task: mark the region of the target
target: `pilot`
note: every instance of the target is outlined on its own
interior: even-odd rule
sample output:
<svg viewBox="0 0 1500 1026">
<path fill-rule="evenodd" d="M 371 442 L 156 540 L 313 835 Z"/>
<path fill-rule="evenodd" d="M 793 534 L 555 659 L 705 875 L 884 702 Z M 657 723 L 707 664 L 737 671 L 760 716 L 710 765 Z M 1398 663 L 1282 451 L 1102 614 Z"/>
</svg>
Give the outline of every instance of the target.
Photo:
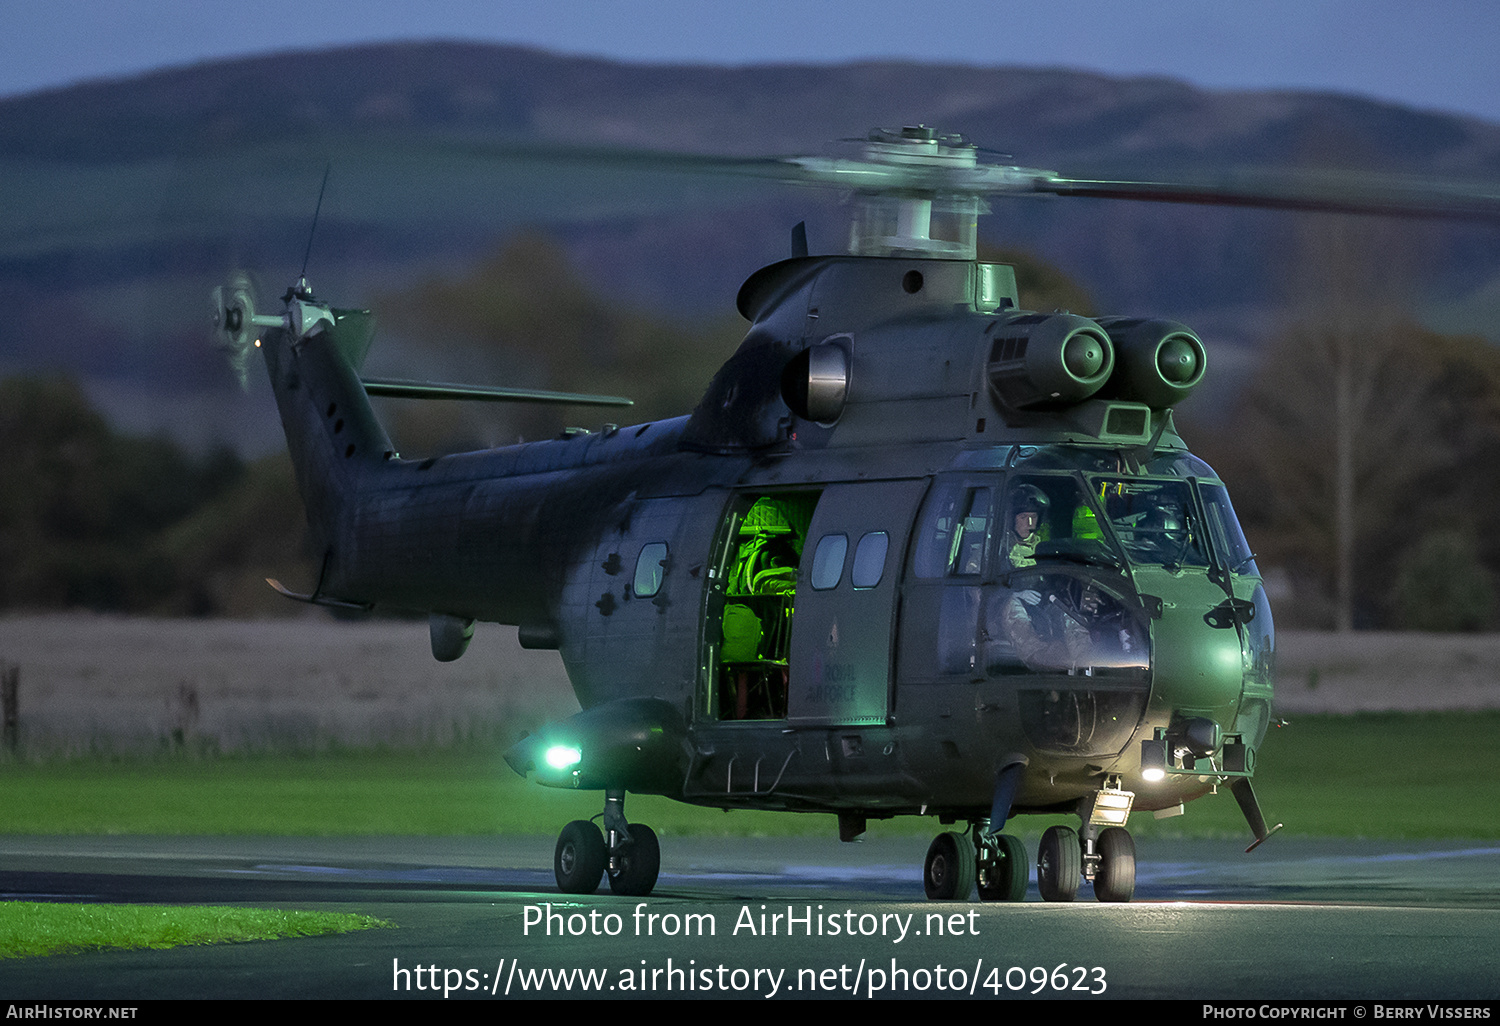
<svg viewBox="0 0 1500 1026">
<path fill-rule="evenodd" d="M 1066 600 L 1055 589 L 1047 588 L 1045 578 L 1039 588 L 1025 588 L 1014 591 L 999 606 L 1000 627 L 1020 661 L 1030 670 L 1067 670 L 1086 661 L 1091 639 L 1089 624 L 1077 614 L 1070 615 L 1066 608 Z"/>
<path fill-rule="evenodd" d="M 1141 537 L 1148 554 L 1156 561 L 1168 565 L 1180 562 L 1187 553 L 1192 539 L 1186 516 L 1180 502 L 1169 496 L 1163 498 L 1158 504 L 1143 520 Z"/>
<path fill-rule="evenodd" d="M 1049 504 L 1046 494 L 1038 487 L 1028 484 L 1021 484 L 1012 489 L 1010 496 L 1011 526 L 1007 539 L 1009 565 L 1014 568 L 1030 567 L 1036 564 L 1035 552 L 1042 539 L 1042 521 Z"/>
<path fill-rule="evenodd" d="M 1000 607 L 1001 626 L 1020 660 L 1031 670 L 1065 670 L 1138 665 L 1144 657 L 1141 640 L 1121 604 L 1091 582 L 1060 583 L 1052 577 L 1053 589 L 1017 589 Z"/>
<path fill-rule="evenodd" d="M 1108 597 L 1093 583 L 1084 584 L 1076 616 L 1087 631 L 1092 663 L 1106 658 L 1109 663 L 1123 659 L 1123 664 L 1132 664 L 1141 657 L 1141 646 L 1131 623 L 1120 603 Z"/>
</svg>

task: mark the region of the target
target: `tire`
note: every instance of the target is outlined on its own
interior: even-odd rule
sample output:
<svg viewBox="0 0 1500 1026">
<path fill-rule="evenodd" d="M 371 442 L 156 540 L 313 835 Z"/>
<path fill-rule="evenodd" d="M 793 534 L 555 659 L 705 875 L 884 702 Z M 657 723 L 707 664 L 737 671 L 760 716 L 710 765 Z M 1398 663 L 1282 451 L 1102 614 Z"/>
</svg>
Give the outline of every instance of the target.
<svg viewBox="0 0 1500 1026">
<path fill-rule="evenodd" d="M 1101 832 L 1098 841 L 1098 849 L 1101 860 L 1094 882 L 1095 897 L 1102 902 L 1128 902 L 1133 895 L 1136 880 L 1135 851 L 1133 840 L 1125 828 L 1111 827 Z"/>
<path fill-rule="evenodd" d="M 1029 878 L 1029 864 L 1024 843 L 1019 837 L 1001 833 L 993 838 L 995 858 L 990 863 L 979 870 L 977 882 L 979 898 L 984 901 L 1000 901 L 1015 902 L 1024 900 Z"/>
<path fill-rule="evenodd" d="M 554 855 L 554 869 L 559 890 L 568 894 L 589 894 L 597 891 L 607 863 L 607 848 L 599 828 L 587 820 L 572 821 L 564 827 L 559 837 Z"/>
<path fill-rule="evenodd" d="M 652 829 L 642 824 L 630 824 L 628 829 L 632 840 L 622 847 L 617 860 L 620 868 L 609 876 L 610 890 L 617 895 L 644 897 L 651 893 L 658 878 L 660 865 L 660 851 L 658 838 Z"/>
<path fill-rule="evenodd" d="M 968 900 L 975 881 L 975 854 L 973 846 L 967 834 L 949 831 L 938 835 L 929 847 L 924 865 L 924 891 L 930 900 Z"/>
<path fill-rule="evenodd" d="M 1044 832 L 1038 849 L 1037 872 L 1038 887 L 1043 899 L 1050 902 L 1069 902 L 1075 900 L 1081 881 L 1082 853 L 1077 833 L 1071 827 L 1053 826 Z"/>
</svg>

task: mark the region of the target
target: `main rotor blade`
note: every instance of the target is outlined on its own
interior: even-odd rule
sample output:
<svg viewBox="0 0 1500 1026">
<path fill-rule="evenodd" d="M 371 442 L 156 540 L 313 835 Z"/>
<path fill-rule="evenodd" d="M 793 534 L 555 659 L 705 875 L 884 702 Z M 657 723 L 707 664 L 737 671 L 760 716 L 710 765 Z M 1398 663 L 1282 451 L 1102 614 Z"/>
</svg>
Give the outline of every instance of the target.
<svg viewBox="0 0 1500 1026">
<path fill-rule="evenodd" d="M 482 386 L 376 378 L 363 378 L 362 382 L 368 395 L 398 398 L 435 400 L 458 400 L 504 402 L 524 402 L 604 406 L 633 406 L 633 400 L 624 397 L 490 386 Z"/>
<path fill-rule="evenodd" d="M 746 177 L 792 184 L 829 186 L 866 194 L 1003 196 L 1039 194 L 1189 204 L 1463 220 L 1500 221 L 1500 188 L 1491 183 L 1449 182 L 1415 177 L 1272 169 L 1252 169 L 1178 181 L 1071 178 L 1046 169 L 983 163 L 967 166 L 908 164 L 817 156 L 741 157 L 543 143 L 515 143 L 456 139 L 437 144 L 449 152 L 499 161 L 578 164 L 625 170 L 696 175 Z"/>
<path fill-rule="evenodd" d="M 777 157 L 742 157 L 631 149 L 621 147 L 576 145 L 561 143 L 470 140 L 461 139 L 435 139 L 427 145 L 431 151 L 508 162 L 551 163 L 644 172 L 750 176 L 780 181 L 795 180 L 795 168 L 791 168 L 785 159 Z"/>
<path fill-rule="evenodd" d="M 513 163 L 584 165 L 595 168 L 656 173 L 757 178 L 787 184 L 806 184 L 869 192 L 900 191 L 959 193 L 979 195 L 1028 192 L 1037 178 L 1056 175 L 1053 171 L 997 165 L 944 166 L 904 165 L 869 160 L 802 155 L 744 157 L 552 143 L 504 142 L 481 140 L 447 139 L 434 142 L 430 148 L 457 156 Z"/>
<path fill-rule="evenodd" d="M 1175 203 L 1444 219 L 1500 221 L 1500 190 L 1493 186 L 1383 177 L 1324 174 L 1302 172 L 1244 174 L 1213 180 L 1186 180 L 1181 182 L 1073 179 L 1056 176 L 1036 180 L 1034 191 L 1059 195 Z"/>
</svg>

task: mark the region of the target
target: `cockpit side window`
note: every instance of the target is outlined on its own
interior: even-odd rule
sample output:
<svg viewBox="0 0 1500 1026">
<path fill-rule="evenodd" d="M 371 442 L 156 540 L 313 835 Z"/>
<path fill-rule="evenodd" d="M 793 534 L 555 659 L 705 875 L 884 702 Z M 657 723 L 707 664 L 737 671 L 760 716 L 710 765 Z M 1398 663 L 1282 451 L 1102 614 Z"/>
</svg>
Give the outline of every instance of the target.
<svg viewBox="0 0 1500 1026">
<path fill-rule="evenodd" d="M 980 574 L 990 526 L 991 506 L 991 489 L 986 486 L 975 486 L 957 482 L 947 482 L 938 486 L 925 507 L 916 546 L 913 567 L 915 577 L 926 578 L 976 576 Z"/>
<path fill-rule="evenodd" d="M 985 671 L 992 676 L 1057 672 L 1088 676 L 1121 676 L 1136 679 L 1149 668 L 1149 631 L 1140 607 L 1087 575 L 1071 569 L 1038 568 L 1012 574 L 1009 586 L 994 585 L 983 589 L 984 612 L 981 638 Z"/>
<path fill-rule="evenodd" d="M 1199 482 L 1199 488 L 1211 538 L 1227 569 L 1235 573 L 1259 575 L 1250 546 L 1244 535 L 1230 502 L 1227 490 L 1223 485 Z"/>
</svg>

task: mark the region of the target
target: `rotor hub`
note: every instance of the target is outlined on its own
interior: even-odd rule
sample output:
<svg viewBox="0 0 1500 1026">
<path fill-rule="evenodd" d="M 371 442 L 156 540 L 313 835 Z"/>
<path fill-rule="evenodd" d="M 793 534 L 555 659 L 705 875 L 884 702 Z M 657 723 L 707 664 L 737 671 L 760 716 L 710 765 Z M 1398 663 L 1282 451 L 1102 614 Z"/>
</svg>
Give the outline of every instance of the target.
<svg viewBox="0 0 1500 1026">
<path fill-rule="evenodd" d="M 872 129 L 864 149 L 866 159 L 873 163 L 901 166 L 923 166 L 959 169 L 977 167 L 977 148 L 959 134 L 942 135 L 929 126 L 905 126 L 901 130 Z"/>
</svg>

